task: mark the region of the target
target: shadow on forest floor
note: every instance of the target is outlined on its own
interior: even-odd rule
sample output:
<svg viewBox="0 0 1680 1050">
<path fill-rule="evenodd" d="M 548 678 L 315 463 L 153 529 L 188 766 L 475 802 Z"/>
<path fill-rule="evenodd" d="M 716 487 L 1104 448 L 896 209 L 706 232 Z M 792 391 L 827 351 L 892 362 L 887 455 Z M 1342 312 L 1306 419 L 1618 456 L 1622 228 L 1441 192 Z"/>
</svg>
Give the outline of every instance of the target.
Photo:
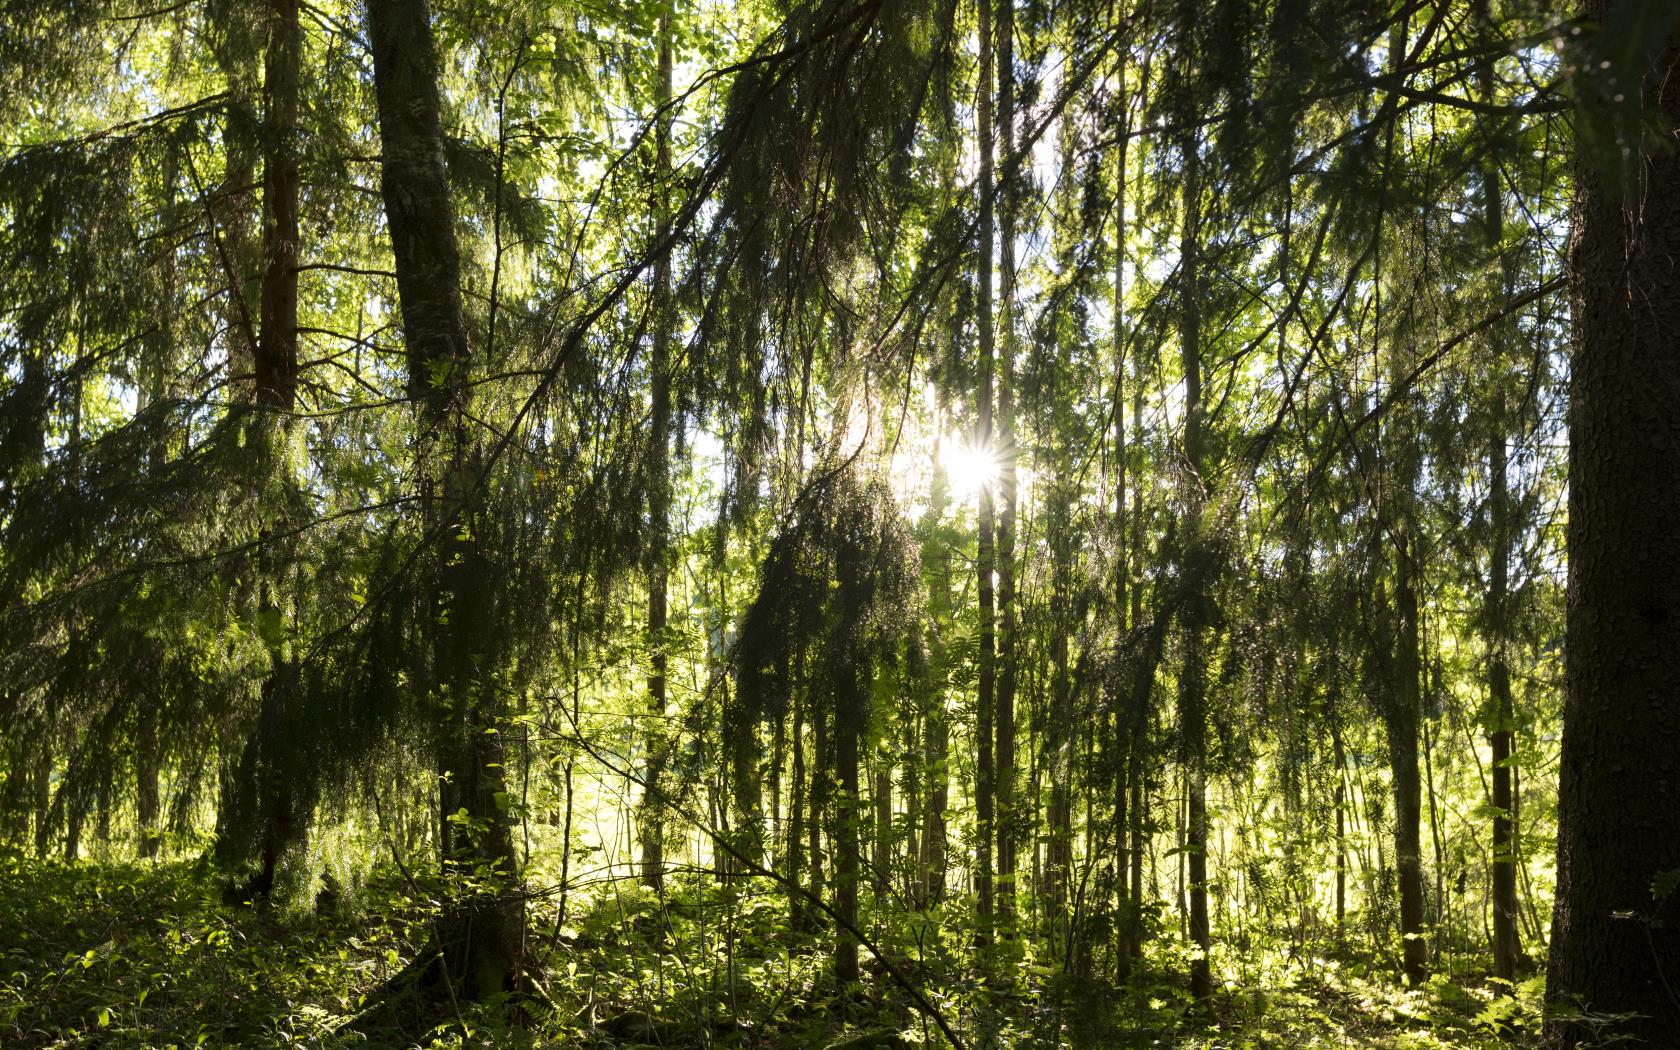
<svg viewBox="0 0 1680 1050">
<path fill-rule="evenodd" d="M 374 883 L 325 915 L 273 906 L 226 907 L 213 869 L 198 863 L 62 865 L 0 858 L 0 1044 L 8 1047 L 433 1046 L 555 1046 L 832 1047 L 853 1050 L 943 1044 L 877 966 L 844 995 L 829 982 L 825 941 L 787 931 L 776 894 L 698 881 L 671 889 L 659 921 L 661 902 L 635 884 L 612 884 L 592 897 L 571 899 L 575 919 L 558 930 L 549 901 L 531 914 L 532 939 L 551 1001 L 517 1030 L 499 1019 L 506 1010 L 467 1007 L 426 1033 L 350 1029 L 366 998 L 403 967 L 425 939 L 425 906 L 389 883 Z M 1054 968 L 1015 958 L 1012 979 L 975 973 L 956 934 L 931 949 L 888 937 L 903 969 L 973 1046 L 1203 1047 L 1466 1047 L 1503 1045 L 1490 1026 L 1501 1010 L 1484 990 L 1465 991 L 1438 981 L 1419 993 L 1395 990 L 1384 972 L 1361 977 L 1358 961 L 1321 961 L 1315 978 L 1284 987 L 1226 989 L 1205 1017 L 1190 1018 L 1187 995 L 1175 979 L 1125 987 L 1070 983 Z"/>
</svg>

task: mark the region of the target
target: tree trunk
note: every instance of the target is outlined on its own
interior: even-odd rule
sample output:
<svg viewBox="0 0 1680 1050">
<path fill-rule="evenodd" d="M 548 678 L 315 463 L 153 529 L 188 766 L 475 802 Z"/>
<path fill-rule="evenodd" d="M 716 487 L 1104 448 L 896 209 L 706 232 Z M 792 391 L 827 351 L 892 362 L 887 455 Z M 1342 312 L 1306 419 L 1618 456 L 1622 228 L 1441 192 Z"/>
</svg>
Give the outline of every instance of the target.
<svg viewBox="0 0 1680 1050">
<path fill-rule="evenodd" d="M 1186 820 L 1184 848 L 1188 866 L 1188 932 L 1197 952 L 1190 965 L 1191 994 L 1198 1000 L 1206 1000 L 1212 991 L 1207 881 L 1206 739 L 1204 625 L 1205 582 L 1198 582 L 1186 597 L 1181 618 L 1184 634 L 1184 654 L 1179 683 L 1181 755 L 1186 781 Z M 1193 134 L 1184 139 L 1183 226 L 1180 257 L 1183 286 L 1181 345 L 1185 395 L 1183 448 L 1188 496 L 1185 504 L 1187 576 L 1206 580 L 1197 563 L 1206 556 L 1201 518 L 1205 500 L 1200 362 L 1200 308 L 1199 225 L 1200 219 L 1199 144 Z"/>
<path fill-rule="evenodd" d="M 1509 666 L 1510 633 L 1509 568 L 1512 552 L 1508 471 L 1505 326 L 1501 324 L 1490 329 L 1488 352 L 1495 389 L 1493 435 L 1489 451 L 1491 540 L 1489 586 L 1484 612 L 1488 661 L 1489 708 L 1487 718 L 1492 757 L 1491 881 L 1494 975 L 1507 983 L 1515 981 L 1522 958 L 1518 921 L 1516 817 L 1512 770 L 1515 717 Z M 1489 163 L 1480 172 L 1489 252 L 1500 252 L 1504 224 L 1502 192 L 1498 167 Z M 1484 59 L 1478 71 L 1485 103 L 1495 104 L 1492 61 Z M 1500 282 L 1495 303 L 1503 303 L 1511 293 L 1511 264 L 1502 257 L 1499 261 Z M 1484 30 L 1492 34 L 1487 0 L 1477 6 Z M 1502 990 L 1513 991 L 1509 983 Z"/>
<path fill-rule="evenodd" d="M 162 698 L 159 690 L 153 690 L 150 698 L 152 710 L 142 712 L 135 752 L 137 779 L 137 817 L 140 856 L 146 859 L 155 859 L 160 847 L 159 802 L 160 759 L 157 725 Z"/>
<path fill-rule="evenodd" d="M 834 907 L 843 927 L 836 930 L 835 953 L 835 974 L 837 982 L 844 987 L 859 980 L 858 943 L 849 930 L 858 926 L 858 879 L 860 863 L 859 747 L 864 711 L 864 697 L 870 683 L 858 680 L 867 673 L 861 670 L 863 660 L 850 661 L 844 681 L 837 683 L 838 695 L 835 716 L 835 762 L 838 791 L 834 808 L 836 861 L 835 866 Z"/>
<path fill-rule="evenodd" d="M 997 919 L 1006 936 L 1011 933 L 1016 902 L 1016 835 L 1021 822 L 1016 811 L 1016 732 L 1014 710 L 1018 664 L 1016 614 L 1016 582 L 1017 454 L 1015 432 L 1014 379 L 1015 340 L 1014 297 L 1016 279 L 1014 250 L 1016 185 L 1020 178 L 1006 172 L 999 186 L 999 250 L 1000 256 L 997 408 L 999 429 L 994 451 L 997 458 L 1002 507 L 999 514 L 996 551 L 998 631 L 998 672 L 996 702 Z M 1013 0 L 1000 0 L 997 7 L 998 77 L 997 144 L 1008 161 L 1014 144 Z"/>
<path fill-rule="evenodd" d="M 1552 1003 L 1575 1003 L 1593 1011 L 1641 1015 L 1615 1030 L 1654 1045 L 1670 1045 L 1680 1027 L 1680 933 L 1676 932 L 1674 892 L 1653 900 L 1653 882 L 1680 869 L 1680 537 L 1680 207 L 1680 156 L 1669 141 L 1680 122 L 1679 33 L 1672 33 L 1649 69 L 1615 69 L 1614 90 L 1643 93 L 1642 143 L 1628 143 L 1620 174 L 1601 168 L 1613 151 L 1579 160 L 1570 269 L 1575 334 L 1570 390 L 1569 562 L 1566 683 L 1559 789 L 1558 877 L 1547 992 Z M 1599 25 L 1635 3 L 1631 0 L 1588 0 L 1584 15 Z M 1583 1027 L 1558 1023 L 1551 1032 L 1558 1045 L 1574 1046 L 1587 1034 Z"/>
<path fill-rule="evenodd" d="M 805 697 L 808 691 L 803 673 L 803 656 L 797 664 L 793 699 L 791 742 L 791 786 L 788 802 L 789 816 L 786 843 L 784 848 L 787 883 L 791 891 L 799 887 L 805 853 L 805 809 L 808 798 L 804 740 Z M 797 892 L 789 892 L 790 927 L 803 930 L 806 921 L 805 898 Z"/>
<path fill-rule="evenodd" d="M 1058 949 L 1068 915 L 1072 873 L 1073 685 L 1069 672 L 1069 637 L 1073 629 L 1072 605 L 1074 580 L 1070 511 L 1073 495 L 1064 485 L 1056 485 L 1049 500 L 1047 533 L 1052 558 L 1050 659 L 1051 663 L 1049 707 L 1043 738 L 1043 771 L 1049 782 L 1049 800 L 1046 816 L 1048 842 L 1045 873 L 1046 928 L 1053 958 Z"/>
<path fill-rule="evenodd" d="M 884 747 L 877 751 L 872 788 L 875 821 L 872 857 L 874 894 L 877 901 L 886 901 L 891 888 L 890 881 L 894 840 L 892 821 L 893 812 L 892 751 Z"/>
<path fill-rule="evenodd" d="M 806 862 L 810 868 L 809 885 L 810 896 L 820 900 L 824 898 L 826 874 L 823 853 L 824 821 L 831 795 L 832 776 L 826 757 L 828 753 L 828 728 L 830 720 L 822 705 L 812 704 L 807 711 L 812 723 L 813 739 L 811 766 L 809 773 L 811 785 L 808 797 L 808 814 L 806 822 Z M 807 911 L 808 918 L 815 919 L 817 915 Z"/>
<path fill-rule="evenodd" d="M 284 483 L 285 441 L 297 397 L 299 186 L 297 148 L 301 45 L 298 0 L 270 0 L 264 71 L 262 240 L 263 272 L 259 287 L 259 321 L 254 356 L 255 447 L 259 490 L 270 494 Z M 289 544 L 274 540 L 274 529 L 266 529 L 260 556 L 260 613 L 266 625 L 263 634 L 270 666 L 262 685 L 258 749 L 276 752 L 286 748 L 293 733 L 292 682 L 283 641 L 284 609 L 279 587 L 290 555 Z M 263 829 L 260 846 L 260 868 L 246 892 L 267 895 L 274 887 L 278 863 L 297 834 L 296 802 L 286 776 L 274 773 L 271 762 L 257 771 Z"/>
<path fill-rule="evenodd" d="M 1127 181 L 1130 107 L 1126 91 L 1127 45 L 1117 50 L 1117 74 L 1120 113 L 1116 160 L 1115 233 L 1113 288 L 1114 391 L 1113 400 L 1115 463 L 1115 520 L 1118 539 L 1114 581 L 1116 636 L 1123 640 L 1136 618 L 1128 616 L 1133 555 L 1134 530 L 1128 528 L 1129 454 L 1127 439 L 1126 389 L 1128 326 L 1126 294 Z M 1128 779 L 1137 775 L 1132 726 L 1137 714 L 1117 696 L 1113 716 L 1114 761 L 1113 766 L 1115 869 L 1115 892 L 1118 904 L 1115 927 L 1117 976 L 1122 980 L 1129 976 L 1135 920 L 1134 884 L 1128 878 Z"/>
<path fill-rule="evenodd" d="M 1404 975 L 1413 987 L 1419 987 L 1428 973 L 1428 944 L 1424 934 L 1424 886 L 1421 845 L 1422 793 L 1419 754 L 1420 719 L 1418 603 L 1416 593 L 1415 540 L 1407 524 L 1396 539 L 1396 597 L 1398 633 L 1385 727 L 1392 771 L 1395 812 L 1395 848 L 1400 897 L 1400 926 Z M 1410 492 L 1410 478 L 1402 482 Z"/>
<path fill-rule="evenodd" d="M 996 656 L 994 582 L 994 507 L 991 483 L 986 482 L 979 492 L 977 555 L 977 581 L 979 612 L 978 688 L 976 722 L 977 767 L 975 793 L 977 851 L 974 878 L 977 899 L 978 941 L 983 945 L 990 942 L 993 911 L 993 879 L 992 846 L 995 831 L 994 812 L 993 723 L 996 677 Z M 995 359 L 992 276 L 994 229 L 993 172 L 992 27 L 991 0 L 976 0 L 979 28 L 977 136 L 980 152 L 978 241 L 976 267 L 980 384 L 976 444 L 983 454 L 993 454 L 993 395 Z"/>
<path fill-rule="evenodd" d="M 949 780 L 948 765 L 949 729 L 944 696 L 947 634 L 951 620 L 951 572 L 949 548 L 939 532 L 946 510 L 948 488 L 941 457 L 947 414 L 941 393 L 936 415 L 935 441 L 931 454 L 931 481 L 926 533 L 927 539 L 922 548 L 928 579 L 928 618 L 931 626 L 929 642 L 933 674 L 923 699 L 924 714 L 922 763 L 924 791 L 919 862 L 918 907 L 926 908 L 942 899 L 946 873 L 946 824 L 944 815 L 949 806 Z"/>
<path fill-rule="evenodd" d="M 1131 958 L 1141 958 L 1144 935 L 1141 912 L 1144 900 L 1142 876 L 1147 832 L 1147 774 L 1151 767 L 1147 750 L 1154 680 L 1165 635 L 1164 616 L 1145 670 L 1134 673 L 1134 691 L 1127 709 L 1130 721 L 1125 746 L 1131 785 L 1129 812 L 1131 838 L 1130 905 L 1125 918 Z M 1145 365 L 1139 348 L 1133 347 L 1135 378 L 1131 389 L 1132 449 L 1139 458 L 1139 469 L 1133 472 L 1129 545 L 1133 567 L 1141 567 L 1145 549 L 1143 538 L 1144 508 L 1141 455 L 1144 448 L 1143 380 Z M 1129 623 L 1135 626 L 1143 623 L 1143 587 L 1130 587 Z"/>
<path fill-rule="evenodd" d="M 297 138 L 301 50 L 300 0 L 270 0 L 269 32 L 264 71 L 266 146 L 263 179 L 263 238 L 264 270 L 260 290 L 260 325 L 255 360 L 255 390 L 257 406 L 286 415 L 294 408 L 297 381 L 299 197 Z"/>
<path fill-rule="evenodd" d="M 664 866 L 664 829 L 659 789 L 665 759 L 664 724 L 666 713 L 668 543 L 670 491 L 669 435 L 670 417 L 670 349 L 673 319 L 670 308 L 670 253 L 660 252 L 652 267 L 651 419 L 649 437 L 649 528 L 647 560 L 648 588 L 648 697 L 646 710 L 644 795 L 640 821 L 642 882 L 656 888 L 662 885 Z M 657 117 L 655 172 L 662 183 L 655 190 L 659 241 L 665 241 L 669 220 L 665 201 L 671 164 L 670 145 L 672 121 L 668 111 Z M 664 108 L 671 98 L 672 62 L 671 17 L 668 12 L 660 17 L 657 106 Z"/>
<path fill-rule="evenodd" d="M 1517 873 L 1516 809 L 1513 781 L 1515 715 L 1508 660 L 1509 638 L 1509 562 L 1511 555 L 1506 441 L 1502 430 L 1498 430 L 1490 450 L 1493 547 L 1487 610 L 1490 745 L 1492 754 L 1492 806 L 1491 877 L 1495 976 L 1509 982 L 1514 980 L 1523 956 L 1518 932 L 1519 908 Z M 1495 425 L 1503 427 L 1503 411 Z M 1497 401 L 1503 409 L 1504 397 L 1500 396 Z"/>
<path fill-rule="evenodd" d="M 1332 736 L 1335 769 L 1337 778 L 1334 793 L 1334 804 L 1336 824 L 1335 899 L 1337 935 L 1341 937 L 1345 929 L 1346 909 L 1347 850 L 1346 843 L 1346 798 L 1347 766 L 1345 749 L 1339 728 L 1332 725 Z"/>
<path fill-rule="evenodd" d="M 485 677 L 496 623 L 488 560 L 472 522 L 483 462 L 469 434 L 467 369 L 470 359 L 460 291 L 460 265 L 444 158 L 437 60 L 427 0 L 370 0 L 367 9 L 382 146 L 382 192 L 396 269 L 408 365 L 408 390 L 418 404 L 422 487 L 428 536 L 442 535 L 434 557 L 433 596 L 437 612 L 428 698 L 437 719 L 445 871 L 464 874 L 492 871 L 493 881 L 512 886 L 518 879 L 505 789 L 500 692 Z M 458 905 L 439 931 L 450 982 L 457 995 L 478 999 L 515 988 L 524 917 L 517 896 L 490 889 Z M 466 820 L 458 829 L 453 818 L 463 810 Z"/>
</svg>

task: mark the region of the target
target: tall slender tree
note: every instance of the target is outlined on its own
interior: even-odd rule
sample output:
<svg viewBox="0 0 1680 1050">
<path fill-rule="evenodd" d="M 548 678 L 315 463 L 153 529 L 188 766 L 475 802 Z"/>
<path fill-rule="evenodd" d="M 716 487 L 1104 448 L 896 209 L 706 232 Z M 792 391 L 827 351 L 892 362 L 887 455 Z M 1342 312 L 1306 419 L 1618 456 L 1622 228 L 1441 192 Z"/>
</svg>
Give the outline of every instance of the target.
<svg viewBox="0 0 1680 1050">
<path fill-rule="evenodd" d="M 1510 565 L 1514 553 L 1508 443 L 1510 424 L 1507 386 L 1514 377 L 1508 372 L 1507 325 L 1499 323 L 1489 329 L 1488 358 L 1495 385 L 1488 452 L 1490 541 L 1488 591 L 1484 612 L 1486 636 L 1492 820 L 1490 844 L 1494 974 L 1506 982 L 1515 981 L 1522 956 L 1519 928 L 1517 815 L 1513 783 L 1515 713 L 1510 669 L 1511 627 Z M 1479 175 L 1488 250 L 1494 255 L 1497 275 L 1495 306 L 1512 293 L 1512 265 L 1504 245 L 1504 190 L 1491 147 Z M 1478 71 L 1483 102 L 1497 106 L 1492 57 L 1483 60 Z M 1478 15 L 1491 36 L 1490 0 L 1480 0 Z"/>
<path fill-rule="evenodd" d="M 674 320 L 671 308 L 670 252 L 659 250 L 653 262 L 651 298 L 652 328 L 650 369 L 649 490 L 649 535 L 647 541 L 648 630 L 647 729 L 644 735 L 645 765 L 642 777 L 645 800 L 641 818 L 643 883 L 656 887 L 662 885 L 664 864 L 664 833 L 660 781 L 664 763 L 667 678 L 667 607 L 670 494 L 671 353 Z M 660 16 L 656 91 L 655 186 L 656 239 L 663 244 L 669 237 L 668 198 L 671 174 L 672 16 L 667 11 Z"/>
<path fill-rule="evenodd" d="M 978 691 L 976 715 L 977 772 L 974 793 L 978 846 L 974 878 L 977 900 L 978 940 L 989 942 L 994 911 L 993 844 L 996 831 L 996 777 L 993 734 L 997 683 L 997 645 L 995 615 L 996 538 L 993 484 L 988 476 L 980 485 L 976 568 L 979 611 Z M 993 263 L 995 206 L 993 96 L 993 0 L 976 0 L 979 35 L 976 135 L 979 143 L 978 229 L 975 259 L 979 370 L 977 401 L 978 431 L 974 440 L 979 456 L 996 457 L 993 428 L 994 387 L 996 356 L 993 304 Z"/>
<path fill-rule="evenodd" d="M 367 6 L 381 138 L 382 193 L 397 275 L 411 397 L 417 404 L 425 536 L 432 544 L 425 590 L 435 619 L 426 688 L 437 732 L 441 842 L 447 872 L 488 878 L 488 884 L 456 907 L 440 937 L 449 983 L 467 997 L 484 998 L 514 988 L 524 927 L 519 898 L 504 889 L 518 875 L 510 821 L 502 729 L 504 698 L 491 672 L 494 621 L 491 570 L 474 529 L 481 516 L 483 456 L 468 408 L 472 359 L 462 305 L 460 259 L 454 228 L 454 208 L 445 168 L 438 61 L 428 0 L 373 0 Z"/>
<path fill-rule="evenodd" d="M 1016 214 L 1021 174 L 1015 151 L 1015 103 L 1014 0 L 997 0 L 996 19 L 997 57 L 997 144 L 1008 166 L 997 187 L 999 255 L 997 397 L 998 429 L 994 444 L 1002 508 L 998 515 L 995 550 L 997 583 L 996 788 L 998 920 L 1006 932 L 1012 927 L 1016 900 L 1017 832 L 1022 823 L 1015 800 L 1017 783 L 1015 699 L 1018 675 L 1016 526 L 1018 490 L 1015 391 L 1016 347 L 1016 269 L 1015 256 Z"/>
<path fill-rule="evenodd" d="M 1178 680 L 1178 715 L 1186 804 L 1184 851 L 1188 869 L 1188 930 L 1196 951 L 1190 965 L 1191 991 L 1196 1000 L 1206 999 L 1212 992 L 1207 863 L 1208 841 L 1207 782 L 1205 610 L 1207 598 L 1200 585 L 1193 585 L 1180 614 L 1184 653 Z M 1200 250 L 1201 222 L 1200 141 L 1194 132 L 1183 136 L 1182 235 L 1180 243 L 1181 311 L 1179 335 L 1184 388 L 1182 454 L 1186 576 L 1199 579 L 1204 575 L 1201 561 L 1207 557 L 1204 515 L 1207 493 L 1201 366 L 1202 286 Z"/>
</svg>

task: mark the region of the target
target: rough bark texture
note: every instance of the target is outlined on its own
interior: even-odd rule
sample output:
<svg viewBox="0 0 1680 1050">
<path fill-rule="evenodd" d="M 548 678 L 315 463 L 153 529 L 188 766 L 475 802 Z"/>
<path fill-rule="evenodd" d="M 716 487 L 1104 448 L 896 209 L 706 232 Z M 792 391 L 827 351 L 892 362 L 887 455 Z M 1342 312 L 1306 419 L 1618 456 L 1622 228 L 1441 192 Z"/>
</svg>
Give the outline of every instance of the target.
<svg viewBox="0 0 1680 1050">
<path fill-rule="evenodd" d="M 267 142 L 263 180 L 263 234 L 264 270 L 260 294 L 260 327 L 255 363 L 256 398 L 258 406 L 287 414 L 293 410 L 297 385 L 298 267 L 299 216 L 297 139 L 301 43 L 298 0 L 271 0 L 268 43 L 265 59 L 265 133 Z"/>
<path fill-rule="evenodd" d="M 427 0 L 372 0 L 367 6 L 382 143 L 382 192 L 395 261 L 408 363 L 408 392 L 421 408 L 422 429 L 438 440 L 457 406 L 469 351 L 461 303 L 459 255 L 453 225 L 453 207 L 446 175 L 436 58 Z"/>
<path fill-rule="evenodd" d="M 409 393 L 418 402 L 428 533 L 442 532 L 435 558 L 434 599 L 438 613 L 430 688 L 437 719 L 445 870 L 491 872 L 508 881 L 516 876 L 506 798 L 499 693 L 479 675 L 488 658 L 494 621 L 488 559 L 469 523 L 482 464 L 469 439 L 465 400 L 469 349 L 461 303 L 459 259 L 444 160 L 436 53 L 427 0 L 372 0 L 367 5 L 382 142 L 382 191 L 397 274 L 409 373 Z M 524 918 L 515 897 L 488 892 L 462 904 L 440 927 L 444 959 L 455 994 L 477 999 L 513 989 Z M 465 810 L 466 826 L 457 828 L 449 818 Z"/>
<path fill-rule="evenodd" d="M 1672 138 L 1680 120 L 1680 40 L 1671 35 L 1644 80 L 1646 124 L 1662 132 L 1633 147 L 1621 173 L 1605 171 L 1589 156 L 1578 165 L 1571 267 L 1575 344 L 1571 377 L 1566 690 L 1559 792 L 1558 881 L 1548 979 L 1548 999 L 1602 1013 L 1633 1013 L 1641 1018 L 1612 1027 L 1652 1046 L 1671 1046 L 1680 1028 L 1680 900 L 1653 900 L 1653 879 L 1680 869 L 1680 464 L 1680 154 Z M 1558 1024 L 1550 1033 L 1556 1045 L 1575 1046 L 1590 1034 L 1583 1025 Z M 1634 0 L 1591 0 L 1583 13 L 1595 22 Z M 1639 70 L 1619 70 L 1623 90 L 1631 91 Z"/>
</svg>

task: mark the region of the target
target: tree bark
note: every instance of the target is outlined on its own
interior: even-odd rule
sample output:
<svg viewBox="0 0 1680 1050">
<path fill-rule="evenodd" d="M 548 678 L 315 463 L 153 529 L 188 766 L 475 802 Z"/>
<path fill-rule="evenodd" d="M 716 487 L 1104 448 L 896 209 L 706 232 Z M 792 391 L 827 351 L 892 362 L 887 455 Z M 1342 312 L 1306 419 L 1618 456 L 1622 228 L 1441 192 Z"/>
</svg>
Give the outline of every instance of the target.
<svg viewBox="0 0 1680 1050">
<path fill-rule="evenodd" d="M 1574 331 L 1570 410 L 1566 679 L 1559 789 L 1558 877 L 1547 991 L 1550 1002 L 1639 1017 L 1612 1030 L 1653 1045 L 1671 1045 L 1680 1026 L 1680 938 L 1674 893 L 1654 900 L 1653 881 L 1680 868 L 1680 532 L 1680 205 L 1680 155 L 1672 142 L 1680 120 L 1680 82 L 1671 73 L 1680 59 L 1680 33 L 1671 32 L 1664 46 L 1652 50 L 1653 68 L 1615 68 L 1616 91 L 1642 93 L 1644 142 L 1627 142 L 1619 170 L 1605 167 L 1608 155 L 1579 158 L 1570 262 Z M 1599 25 L 1636 0 L 1588 0 L 1583 14 Z M 1548 1033 L 1557 1046 L 1578 1046 L 1588 1029 L 1560 1020 Z M 1580 120 L 1601 119 L 1588 106 Z"/>
<path fill-rule="evenodd" d="M 1416 590 L 1415 541 L 1409 525 L 1403 525 L 1396 539 L 1396 609 L 1398 630 L 1384 722 L 1391 766 L 1395 812 L 1394 842 L 1399 889 L 1403 971 L 1414 988 L 1421 985 L 1428 972 L 1428 945 L 1424 932 L 1424 884 L 1421 843 L 1422 789 L 1419 754 L 1421 708 L 1418 609 Z M 1402 479 L 1403 493 L 1411 492 L 1410 477 Z"/>
<path fill-rule="evenodd" d="M 1205 583 L 1198 583 L 1186 598 L 1180 620 L 1184 633 L 1184 655 L 1179 684 L 1181 755 L 1186 781 L 1185 851 L 1188 868 L 1188 935 L 1198 951 L 1190 966 L 1191 993 L 1198 1001 L 1207 999 L 1212 991 L 1210 958 L 1211 941 L 1207 894 L 1206 712 L 1205 708 L 1206 668 L 1203 648 Z M 1180 335 L 1185 394 L 1183 449 L 1188 496 L 1185 507 L 1187 576 L 1207 578 L 1194 563 L 1207 556 L 1201 518 L 1206 499 L 1203 453 L 1203 411 L 1200 371 L 1200 263 L 1199 256 L 1200 186 L 1199 144 L 1192 134 L 1184 139 L 1183 224 L 1180 256 L 1183 285 L 1183 297 Z"/>
<path fill-rule="evenodd" d="M 836 853 L 834 887 L 834 908 L 843 928 L 836 930 L 834 965 L 836 981 L 843 987 L 859 980 L 858 942 L 847 930 L 858 925 L 858 879 L 860 863 L 860 841 L 859 748 L 866 692 L 870 687 L 863 669 L 865 661 L 854 658 L 848 664 L 842 681 L 836 683 L 835 740 L 835 768 L 838 790 L 834 812 Z"/>
<path fill-rule="evenodd" d="M 993 735 L 996 677 L 994 507 L 992 487 L 988 480 L 979 491 L 977 554 L 977 581 L 979 612 L 978 688 L 976 723 L 977 769 L 975 791 L 977 849 L 974 878 L 977 900 L 978 940 L 982 945 L 990 942 L 993 913 L 993 872 L 994 800 Z M 977 446 L 985 455 L 993 455 L 993 409 L 995 358 L 992 275 L 992 257 L 994 245 L 993 70 L 991 0 L 976 0 L 979 28 L 977 133 L 980 153 L 978 242 L 976 257 L 977 311 L 980 380 Z"/>
<path fill-rule="evenodd" d="M 258 325 L 252 351 L 254 416 L 251 446 L 255 451 L 256 483 L 265 498 L 290 482 L 284 475 L 286 434 L 297 396 L 299 188 L 297 148 L 302 39 L 299 0 L 269 0 L 263 90 L 262 274 L 258 288 Z M 297 806 L 288 780 L 260 756 L 283 752 L 297 728 L 293 723 L 292 679 L 283 642 L 284 610 L 280 583 L 292 552 L 273 536 L 285 523 L 276 521 L 265 528 L 259 555 L 259 614 L 266 625 L 262 633 L 269 657 L 269 669 L 261 684 L 259 724 L 247 755 L 256 765 L 259 818 L 264 822 L 259 842 L 259 869 L 241 890 L 243 896 L 268 895 L 274 888 L 279 863 L 298 833 Z"/>
<path fill-rule="evenodd" d="M 1014 248 L 1017 175 L 1006 174 L 999 186 L 999 307 L 997 407 L 999 430 L 995 448 L 1002 505 L 998 520 L 996 562 L 998 581 L 998 673 L 996 703 L 996 786 L 998 921 L 1006 936 L 1011 934 L 1016 903 L 1016 837 L 1020 820 L 1016 810 L 1016 731 L 1014 711 L 1018 663 L 1016 613 L 1016 577 L 1017 459 L 1014 393 L 1015 344 L 1014 297 L 1016 276 Z M 1013 0 L 1000 0 L 997 10 L 998 72 L 997 142 L 1007 160 L 1011 157 L 1014 141 Z"/>
<path fill-rule="evenodd" d="M 422 494 L 425 498 L 427 535 L 441 534 L 433 562 L 433 600 L 437 613 L 429 694 L 438 729 L 444 865 L 448 873 L 492 873 L 492 881 L 511 886 L 518 879 L 507 803 L 500 694 L 482 673 L 490 658 L 495 617 L 489 562 L 473 525 L 483 462 L 469 431 L 466 371 L 471 360 L 460 293 L 460 265 L 444 158 L 437 59 L 427 0 L 369 0 L 367 11 L 382 143 L 382 192 L 395 263 L 408 365 L 408 390 L 418 405 Z M 444 963 L 456 994 L 476 999 L 515 989 L 524 917 L 517 896 L 491 889 L 461 903 L 440 929 Z"/>
<path fill-rule="evenodd" d="M 257 406 L 279 413 L 291 413 L 295 403 L 297 378 L 299 197 L 297 138 L 301 50 L 300 0 L 270 0 L 269 36 L 265 58 L 265 99 L 264 130 L 266 143 L 263 180 L 263 238 L 264 270 L 260 290 L 260 326 L 255 358 L 255 389 Z"/>
</svg>

